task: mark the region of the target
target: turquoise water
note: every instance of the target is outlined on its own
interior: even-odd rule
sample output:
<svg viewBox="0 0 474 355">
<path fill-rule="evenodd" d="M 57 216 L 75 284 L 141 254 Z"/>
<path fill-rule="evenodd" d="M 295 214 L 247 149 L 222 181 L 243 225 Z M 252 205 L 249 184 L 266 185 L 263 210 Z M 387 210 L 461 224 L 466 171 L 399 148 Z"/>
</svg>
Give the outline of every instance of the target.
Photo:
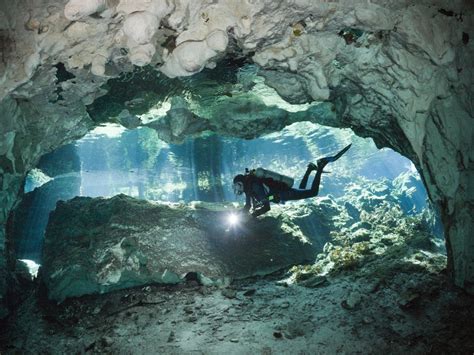
<svg viewBox="0 0 474 355">
<path fill-rule="evenodd" d="M 418 213 L 426 207 L 427 195 L 420 178 L 409 160 L 389 149 L 378 150 L 372 141 L 355 136 L 350 130 L 333 129 L 310 123 L 299 123 L 289 126 L 280 132 L 252 140 L 245 140 L 219 136 L 212 134 L 200 138 L 188 139 L 181 145 L 168 144 L 158 139 L 155 131 L 147 128 L 128 130 L 112 125 L 100 127 L 75 143 L 61 148 L 42 158 L 37 170 L 30 174 L 25 185 L 25 198 L 16 215 L 15 231 L 18 235 L 16 247 L 18 258 L 40 261 L 42 241 L 49 213 L 54 209 L 57 201 L 70 199 L 75 196 L 108 197 L 123 193 L 134 197 L 156 201 L 179 202 L 188 202 L 197 200 L 211 202 L 244 202 L 233 194 L 231 184 L 233 176 L 250 168 L 263 167 L 293 177 L 297 187 L 308 163 L 326 155 L 332 155 L 351 142 L 353 147 L 340 159 L 326 168 L 332 173 L 323 175 L 320 197 L 330 195 L 336 198 L 344 196 L 347 188 L 355 183 L 360 185 L 393 180 L 404 174 L 411 174 L 412 191 L 407 201 L 401 201 L 405 213 Z"/>
</svg>

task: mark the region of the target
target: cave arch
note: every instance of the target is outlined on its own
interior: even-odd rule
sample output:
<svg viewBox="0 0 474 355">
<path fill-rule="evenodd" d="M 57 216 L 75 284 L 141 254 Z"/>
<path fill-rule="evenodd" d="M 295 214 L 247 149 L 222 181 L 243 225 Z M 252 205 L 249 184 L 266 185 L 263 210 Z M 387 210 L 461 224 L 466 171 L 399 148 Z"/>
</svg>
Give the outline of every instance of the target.
<svg viewBox="0 0 474 355">
<path fill-rule="evenodd" d="M 1 62 L 5 74 L 0 93 L 0 113 L 2 117 L 0 155 L 2 188 L 1 192 L 0 245 L 5 254 L 5 227 L 9 212 L 17 202 L 24 177 L 44 153 L 83 135 L 96 124 L 86 109 L 108 90 L 102 86 L 110 77 L 117 77 L 121 72 L 133 73 L 132 63 L 141 66 L 148 64 L 173 77 L 187 77 L 199 73 L 206 67 L 213 68 L 226 55 L 250 58 L 262 71 L 266 84 L 290 102 L 321 101 L 308 109 L 312 117 L 321 124 L 351 128 L 360 136 L 371 136 L 380 147 L 387 146 L 410 158 L 420 171 L 432 200 L 439 206 L 444 223 L 448 249 L 449 269 L 455 284 L 473 293 L 474 281 L 473 199 L 472 186 L 473 166 L 472 41 L 467 40 L 473 26 L 473 8 L 466 2 L 421 2 L 414 5 L 403 2 L 390 4 L 384 1 L 347 3 L 303 2 L 273 6 L 269 4 L 245 2 L 234 16 L 222 15 L 236 11 L 223 5 L 202 9 L 199 2 L 195 10 L 206 15 L 195 20 L 190 13 L 171 4 L 150 9 L 141 3 L 136 5 L 111 2 L 82 5 L 72 0 L 64 6 L 38 6 L 27 9 L 24 1 L 3 4 L 0 19 L 4 51 Z M 235 98 L 232 91 L 223 90 L 221 94 L 235 102 L 223 101 L 216 107 L 215 120 L 202 119 L 206 110 L 192 113 L 180 98 L 171 103 L 173 110 L 163 122 L 149 121 L 169 140 L 180 140 L 186 135 L 210 129 L 220 132 L 241 128 L 243 137 L 250 138 L 258 132 L 280 129 L 284 125 L 300 119 L 301 114 L 280 109 L 267 112 L 261 102 L 247 96 Z M 123 109 L 114 119 L 129 127 L 141 124 Z M 0 257 L 0 295 L 6 295 L 6 257 Z M 57 83 L 57 63 L 64 63 L 64 68 L 76 78 Z M 241 118 L 249 112 L 265 112 L 251 123 Z M 131 23 L 139 23 L 141 32 L 130 31 Z M 121 17 L 117 26 L 108 27 L 117 14 Z M 238 122 L 226 120 L 229 112 L 233 112 Z M 243 85 L 241 90 L 249 92 L 251 88 Z"/>
</svg>

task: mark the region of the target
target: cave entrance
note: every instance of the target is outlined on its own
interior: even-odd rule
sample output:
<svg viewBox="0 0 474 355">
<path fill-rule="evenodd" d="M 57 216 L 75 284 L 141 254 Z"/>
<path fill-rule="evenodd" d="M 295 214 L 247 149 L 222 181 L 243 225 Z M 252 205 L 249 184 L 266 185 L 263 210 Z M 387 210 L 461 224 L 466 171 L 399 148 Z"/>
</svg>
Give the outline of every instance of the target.
<svg viewBox="0 0 474 355">
<path fill-rule="evenodd" d="M 335 206 L 340 206 L 347 220 L 338 222 L 336 229 L 349 228 L 348 224 L 363 224 L 361 214 L 383 213 L 378 207 L 386 203 L 388 207 L 398 209 L 402 216 L 421 220 L 429 226 L 438 246 L 442 245 L 442 227 L 428 201 L 426 190 L 413 164 L 407 159 L 390 149 L 377 149 L 372 140 L 358 137 L 351 130 L 331 128 L 308 122 L 299 122 L 286 127 L 281 131 L 250 140 L 226 137 L 210 133 L 197 138 L 188 138 L 181 144 L 169 144 L 159 139 L 155 130 L 144 127 L 128 130 L 116 124 L 108 124 L 100 126 L 75 143 L 60 148 L 42 158 L 37 168 L 28 175 L 25 185 L 25 196 L 20 206 L 16 209 L 14 226 L 16 238 L 15 249 L 17 259 L 26 259 L 41 263 L 41 250 L 49 214 L 60 200 L 69 200 L 75 196 L 108 197 L 123 194 L 142 199 L 161 202 L 186 203 L 197 201 L 216 203 L 244 202 L 233 194 L 231 183 L 233 176 L 249 168 L 263 167 L 295 178 L 295 186 L 299 183 L 308 163 L 326 155 L 330 155 L 349 143 L 354 144 L 346 155 L 328 168 L 331 173 L 324 175 L 318 199 L 331 199 Z M 302 226 L 305 233 L 321 235 L 318 242 L 321 250 L 326 241 L 330 241 L 331 227 L 323 226 L 328 222 L 315 220 Z M 337 210 L 328 209 L 328 220 L 337 219 Z M 286 206 L 294 204 L 300 206 L 302 202 L 288 202 Z"/>
</svg>

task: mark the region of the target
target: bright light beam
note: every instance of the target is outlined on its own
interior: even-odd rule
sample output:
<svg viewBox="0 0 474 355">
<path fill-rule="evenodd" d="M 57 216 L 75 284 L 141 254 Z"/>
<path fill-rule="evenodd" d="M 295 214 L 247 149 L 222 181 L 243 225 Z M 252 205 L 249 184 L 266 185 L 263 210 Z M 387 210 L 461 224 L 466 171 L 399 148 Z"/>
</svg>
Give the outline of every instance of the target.
<svg viewBox="0 0 474 355">
<path fill-rule="evenodd" d="M 233 213 L 232 213 L 228 215 L 228 222 L 230 226 L 234 226 L 239 223 L 239 216 L 237 214 Z"/>
</svg>

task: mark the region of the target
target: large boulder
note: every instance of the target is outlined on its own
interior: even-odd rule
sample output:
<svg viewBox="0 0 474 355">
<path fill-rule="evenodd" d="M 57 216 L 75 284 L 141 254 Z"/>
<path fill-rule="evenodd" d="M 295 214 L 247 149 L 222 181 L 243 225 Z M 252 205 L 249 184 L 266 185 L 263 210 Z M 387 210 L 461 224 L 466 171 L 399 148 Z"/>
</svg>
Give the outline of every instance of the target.
<svg viewBox="0 0 474 355">
<path fill-rule="evenodd" d="M 179 283 L 189 273 L 197 273 L 202 283 L 221 284 L 231 279 L 267 274 L 295 264 L 313 261 L 317 251 L 321 250 L 322 241 L 316 242 L 317 238 L 327 239 L 327 235 L 313 235 L 313 243 L 305 235 L 295 222 L 278 208 L 267 216 L 256 219 L 251 218 L 233 227 L 226 221 L 231 210 L 222 205 L 209 204 L 173 205 L 152 203 L 123 195 L 119 195 L 109 199 L 77 197 L 67 202 L 58 202 L 57 208 L 51 215 L 46 234 L 43 259 L 42 276 L 48 290 L 49 299 L 61 301 L 68 297 L 102 292 L 151 283 Z M 315 219 L 317 212 L 325 210 L 321 208 L 308 209 L 303 204 L 292 207 L 292 216 L 301 224 L 308 224 L 307 218 Z M 330 221 L 331 215 L 326 214 L 326 218 Z"/>
</svg>

